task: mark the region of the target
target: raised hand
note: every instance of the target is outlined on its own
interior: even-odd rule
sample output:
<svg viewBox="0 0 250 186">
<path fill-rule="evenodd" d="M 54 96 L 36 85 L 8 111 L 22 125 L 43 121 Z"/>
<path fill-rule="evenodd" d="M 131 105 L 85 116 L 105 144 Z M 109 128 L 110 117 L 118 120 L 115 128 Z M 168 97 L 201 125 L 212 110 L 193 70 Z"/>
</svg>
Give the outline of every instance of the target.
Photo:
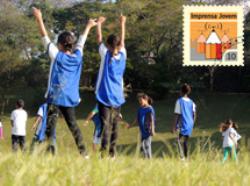
<svg viewBox="0 0 250 186">
<path fill-rule="evenodd" d="M 95 19 L 89 19 L 88 24 L 87 22 L 87 26 L 91 28 L 97 25 L 97 20 Z"/>
<path fill-rule="evenodd" d="M 106 17 L 102 16 L 100 16 L 97 21 L 98 23 L 102 24 L 106 21 Z"/>
<path fill-rule="evenodd" d="M 42 14 L 40 9 L 33 7 L 32 6 L 33 14 L 37 19 L 42 19 Z"/>
<path fill-rule="evenodd" d="M 121 40 L 120 45 L 121 49 L 123 47 L 125 47 L 125 30 L 126 20 L 126 16 L 123 16 L 121 13 L 120 19 L 119 17 L 121 30 L 120 36 Z"/>
<path fill-rule="evenodd" d="M 126 23 L 126 16 L 123 16 L 121 13 L 120 19 L 119 19 L 121 23 L 124 23 L 122 24 Z"/>
</svg>

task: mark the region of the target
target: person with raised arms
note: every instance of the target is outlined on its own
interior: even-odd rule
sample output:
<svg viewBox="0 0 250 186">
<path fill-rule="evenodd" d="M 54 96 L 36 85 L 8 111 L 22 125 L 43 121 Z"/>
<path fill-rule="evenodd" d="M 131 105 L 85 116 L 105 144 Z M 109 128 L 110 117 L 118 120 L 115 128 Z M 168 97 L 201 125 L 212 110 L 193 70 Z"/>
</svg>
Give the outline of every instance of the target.
<svg viewBox="0 0 250 186">
<path fill-rule="evenodd" d="M 120 113 L 121 105 L 125 103 L 123 88 L 123 76 L 125 71 L 126 65 L 126 61 L 127 55 L 125 47 L 125 29 L 126 17 L 122 15 L 120 17 L 120 26 L 121 30 L 120 37 L 113 34 L 109 35 L 106 41 L 106 44 L 103 43 L 102 34 L 102 25 L 106 19 L 105 17 L 99 17 L 97 24 L 97 39 L 99 46 L 99 53 L 101 57 L 101 62 L 98 76 L 96 86 L 96 99 L 97 99 L 100 117 L 103 128 L 101 146 L 101 152 L 105 152 L 108 144 L 108 138 L 110 138 L 109 153 L 110 157 L 115 157 L 116 145 L 117 138 L 118 134 L 117 130 Z M 110 133 L 110 128 L 111 130 L 111 136 Z"/>
<path fill-rule="evenodd" d="M 79 88 L 80 78 L 82 70 L 83 60 L 83 48 L 88 34 L 92 27 L 98 25 L 94 19 L 90 19 L 87 24 L 84 32 L 80 36 L 76 44 L 74 35 L 70 32 L 66 31 L 61 33 L 58 38 L 57 45 L 53 44 L 49 38 L 43 20 L 41 11 L 37 8 L 33 8 L 33 13 L 36 19 L 42 38 L 44 46 L 48 53 L 51 60 L 51 64 L 48 82 L 48 89 L 45 96 L 47 100 L 48 105 L 48 109 L 51 114 L 56 114 L 60 110 L 74 138 L 76 144 L 80 153 L 85 157 L 87 157 L 85 146 L 83 143 L 83 138 L 80 129 L 77 124 L 75 114 L 75 107 L 80 103 Z M 50 138 L 53 140 L 54 129 L 56 125 L 56 119 L 50 121 L 47 125 L 50 129 Z M 53 144 L 51 144 L 52 150 L 53 148 Z"/>
</svg>

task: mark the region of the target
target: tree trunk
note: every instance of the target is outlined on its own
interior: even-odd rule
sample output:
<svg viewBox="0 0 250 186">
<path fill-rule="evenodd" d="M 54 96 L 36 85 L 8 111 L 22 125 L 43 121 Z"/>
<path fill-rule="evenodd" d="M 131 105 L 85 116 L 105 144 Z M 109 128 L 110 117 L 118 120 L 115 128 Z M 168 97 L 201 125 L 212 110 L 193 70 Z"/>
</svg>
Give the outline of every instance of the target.
<svg viewBox="0 0 250 186">
<path fill-rule="evenodd" d="M 215 76 L 214 76 L 216 68 L 217 67 L 213 66 L 208 68 L 209 70 L 209 88 L 210 92 L 213 92 L 214 90 L 214 82 Z"/>
<path fill-rule="evenodd" d="M 214 76 L 216 68 L 215 66 L 211 66 L 213 67 L 209 67 L 209 72 L 210 78 L 209 82 L 210 88 L 210 92 L 213 92 L 214 90 L 214 84 L 215 74 Z"/>
</svg>

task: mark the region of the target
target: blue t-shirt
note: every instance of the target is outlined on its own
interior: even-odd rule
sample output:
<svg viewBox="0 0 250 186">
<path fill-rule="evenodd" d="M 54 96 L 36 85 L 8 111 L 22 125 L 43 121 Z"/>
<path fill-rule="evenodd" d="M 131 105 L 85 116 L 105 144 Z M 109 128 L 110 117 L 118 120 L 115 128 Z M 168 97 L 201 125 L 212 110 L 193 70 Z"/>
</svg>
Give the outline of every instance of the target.
<svg viewBox="0 0 250 186">
<path fill-rule="evenodd" d="M 194 119 L 195 105 L 191 99 L 185 100 L 186 99 L 182 97 L 177 100 L 180 107 L 180 119 L 179 123 L 180 129 L 180 134 L 190 136 L 192 133 L 193 128 L 194 124 Z"/>
<path fill-rule="evenodd" d="M 150 126 L 151 117 L 153 117 L 154 123 L 155 125 L 155 112 L 152 106 L 147 106 L 149 107 L 140 107 L 137 113 L 137 119 L 139 126 L 141 134 L 141 138 L 144 139 L 145 139 L 152 135 L 151 131 Z"/>
<path fill-rule="evenodd" d="M 69 107 L 73 107 L 78 105 L 80 101 L 79 90 L 79 85 L 80 77 L 82 69 L 82 56 L 81 51 L 77 49 L 72 55 L 65 54 L 65 53 L 60 51 L 57 55 L 54 63 L 52 69 L 51 75 L 51 79 L 49 83 L 48 99 L 48 103 L 54 104 L 55 105 Z"/>
<path fill-rule="evenodd" d="M 44 104 L 40 106 L 37 114 L 41 117 L 42 117 L 42 121 L 41 122 L 38 126 L 38 128 L 36 132 L 36 139 L 41 142 L 45 140 L 45 134 L 47 126 L 47 122 L 48 110 L 48 105 L 49 104 L 45 103 Z M 53 134 L 53 138 L 56 139 L 56 132 L 54 129 Z"/>
<path fill-rule="evenodd" d="M 100 44 L 100 52 L 102 59 L 98 76 L 96 87 L 96 97 L 98 101 L 107 106 L 114 107 L 116 108 L 121 106 L 125 101 L 123 90 L 123 76 L 125 71 L 126 65 L 126 54 L 125 49 L 119 51 L 118 55 L 117 55 L 113 57 L 111 52 L 106 48 L 104 44 Z"/>
</svg>

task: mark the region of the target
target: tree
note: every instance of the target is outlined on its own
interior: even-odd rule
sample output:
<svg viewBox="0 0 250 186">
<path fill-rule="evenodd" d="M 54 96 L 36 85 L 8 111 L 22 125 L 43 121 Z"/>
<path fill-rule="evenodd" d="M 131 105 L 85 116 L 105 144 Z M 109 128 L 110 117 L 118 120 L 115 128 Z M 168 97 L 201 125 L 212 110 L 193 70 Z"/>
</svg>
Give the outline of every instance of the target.
<svg viewBox="0 0 250 186">
<path fill-rule="evenodd" d="M 1 26 L 0 35 L 0 74 L 1 80 L 0 85 L 1 99 L 0 101 L 2 105 L 5 105 L 6 99 L 6 94 L 8 93 L 8 89 L 15 83 L 14 79 L 15 77 L 15 73 L 23 66 L 28 64 L 31 59 L 31 49 L 34 47 L 36 40 L 34 37 L 34 30 L 32 26 L 32 22 L 18 9 L 11 3 L 6 0 L 0 1 L 0 28 Z M 17 78 L 21 80 L 21 77 Z"/>
</svg>

